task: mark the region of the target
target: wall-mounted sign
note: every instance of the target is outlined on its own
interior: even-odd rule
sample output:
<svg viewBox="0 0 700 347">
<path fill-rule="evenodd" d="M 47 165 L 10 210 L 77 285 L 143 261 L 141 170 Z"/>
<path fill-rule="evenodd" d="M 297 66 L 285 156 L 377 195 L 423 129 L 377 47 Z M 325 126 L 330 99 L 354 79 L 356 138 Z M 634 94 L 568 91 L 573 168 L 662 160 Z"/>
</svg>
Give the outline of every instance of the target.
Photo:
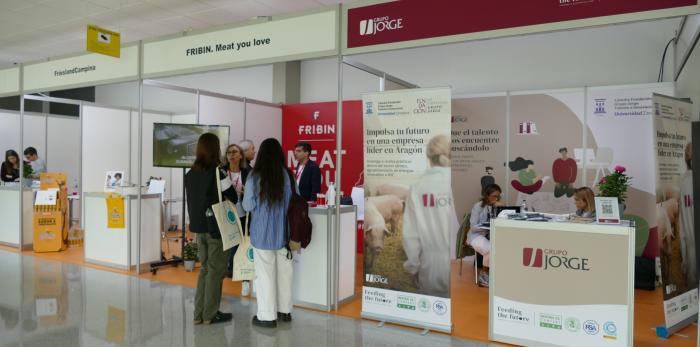
<svg viewBox="0 0 700 347">
<path fill-rule="evenodd" d="M 119 58 L 120 56 L 120 33 L 101 28 L 93 25 L 88 25 L 87 28 L 86 47 L 87 51 L 98 53 Z"/>
<path fill-rule="evenodd" d="M 633 1 L 597 0 L 557 0 L 535 1 L 510 0 L 488 1 L 474 1 L 452 0 L 434 1 L 427 5 L 425 1 L 406 0 L 388 2 L 361 7 L 351 8 L 347 11 L 347 21 L 346 48 L 350 49 L 387 44 L 402 43 L 401 47 L 407 47 L 529 33 L 568 29 L 572 28 L 683 15 L 700 12 L 697 0 L 655 0 Z M 437 40 L 408 43 L 410 41 L 441 38 Z M 380 50 L 378 46 L 370 50 Z M 383 47 L 387 49 L 399 47 Z"/>
<path fill-rule="evenodd" d="M 5 95 L 15 94 L 19 92 L 20 69 L 18 67 L 5 69 L 0 70 L 0 96 Z"/>
<path fill-rule="evenodd" d="M 333 54 L 337 53 L 337 22 L 338 12 L 334 10 L 233 28 L 157 41 L 144 44 L 144 62 L 143 70 L 144 76 L 165 75 L 244 65 L 250 65 Z"/>
<path fill-rule="evenodd" d="M 24 90 L 30 92 L 64 89 L 81 86 L 88 86 L 129 80 L 138 78 L 138 45 L 123 48 L 120 60 L 100 54 L 92 53 L 28 65 L 24 66 Z"/>
</svg>

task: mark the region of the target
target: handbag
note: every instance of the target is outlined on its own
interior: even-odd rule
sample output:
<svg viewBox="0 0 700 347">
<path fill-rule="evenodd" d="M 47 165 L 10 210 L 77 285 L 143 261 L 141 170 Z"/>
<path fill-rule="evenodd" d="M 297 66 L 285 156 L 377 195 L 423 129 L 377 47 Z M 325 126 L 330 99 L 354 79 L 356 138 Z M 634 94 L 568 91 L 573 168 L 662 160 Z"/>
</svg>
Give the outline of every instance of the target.
<svg viewBox="0 0 700 347">
<path fill-rule="evenodd" d="M 220 178 L 220 173 L 218 168 L 216 168 L 216 174 L 217 190 L 219 202 L 211 206 L 218 228 L 220 232 L 224 251 L 228 250 L 235 246 L 240 244 L 241 240 L 241 225 L 236 206 L 230 201 L 222 199 L 221 185 Z"/>
<path fill-rule="evenodd" d="M 249 228 L 250 214 L 246 214 L 245 234 L 240 235 L 242 239 L 234 258 L 232 280 L 235 281 L 255 280 L 255 276 L 254 255 L 253 248 L 250 242 Z"/>
</svg>

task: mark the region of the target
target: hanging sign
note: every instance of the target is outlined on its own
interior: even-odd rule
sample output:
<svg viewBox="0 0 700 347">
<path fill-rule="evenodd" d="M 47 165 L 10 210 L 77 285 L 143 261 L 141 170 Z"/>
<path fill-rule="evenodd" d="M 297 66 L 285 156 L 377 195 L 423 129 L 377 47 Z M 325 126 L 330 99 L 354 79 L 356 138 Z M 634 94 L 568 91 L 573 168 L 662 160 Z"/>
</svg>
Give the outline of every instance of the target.
<svg viewBox="0 0 700 347">
<path fill-rule="evenodd" d="M 15 94 L 19 92 L 19 81 L 20 71 L 19 67 L 14 68 L 4 69 L 0 70 L 0 96 L 7 95 Z"/>
<path fill-rule="evenodd" d="M 87 36 L 86 40 L 87 50 L 93 52 L 119 58 L 120 56 L 120 33 L 101 28 L 94 25 L 87 25 Z"/>
</svg>

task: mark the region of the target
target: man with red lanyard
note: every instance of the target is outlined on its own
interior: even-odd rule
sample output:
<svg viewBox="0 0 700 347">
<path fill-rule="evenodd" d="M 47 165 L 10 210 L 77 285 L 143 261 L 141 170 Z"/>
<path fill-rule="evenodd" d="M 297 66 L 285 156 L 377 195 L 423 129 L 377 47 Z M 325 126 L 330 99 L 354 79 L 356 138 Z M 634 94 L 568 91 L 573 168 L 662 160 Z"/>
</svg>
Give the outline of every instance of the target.
<svg viewBox="0 0 700 347">
<path fill-rule="evenodd" d="M 300 195 L 308 201 L 316 201 L 316 195 L 320 192 L 321 186 L 321 173 L 317 164 L 313 161 L 309 159 L 311 152 L 311 145 L 305 142 L 301 142 L 296 144 L 294 153 L 295 157 L 298 162 L 295 173 L 296 182 L 298 186 Z"/>
</svg>

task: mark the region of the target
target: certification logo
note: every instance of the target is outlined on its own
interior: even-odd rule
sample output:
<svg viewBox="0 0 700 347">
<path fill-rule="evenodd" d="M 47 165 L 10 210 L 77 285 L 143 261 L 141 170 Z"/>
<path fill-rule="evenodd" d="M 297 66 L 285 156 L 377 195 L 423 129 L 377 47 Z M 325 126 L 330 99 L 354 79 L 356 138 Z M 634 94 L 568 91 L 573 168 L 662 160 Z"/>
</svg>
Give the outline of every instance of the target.
<svg viewBox="0 0 700 347">
<path fill-rule="evenodd" d="M 609 339 L 616 339 L 617 337 L 617 328 L 614 322 L 610 321 L 609 321 L 603 324 L 603 326 L 604 338 Z"/>
<path fill-rule="evenodd" d="M 581 328 L 581 324 L 580 320 L 574 317 L 569 317 L 565 319 L 564 325 L 567 331 L 572 332 L 576 332 L 580 331 Z"/>
<path fill-rule="evenodd" d="M 373 103 L 370 101 L 366 102 L 365 103 L 365 113 L 366 115 L 370 115 L 373 114 Z"/>
<path fill-rule="evenodd" d="M 399 295 L 397 297 L 397 308 L 402 309 L 415 311 L 416 310 L 417 302 L 415 297 L 413 296 Z"/>
<path fill-rule="evenodd" d="M 436 300 L 433 304 L 433 312 L 436 314 L 441 316 L 446 314 L 448 309 L 447 305 L 444 301 Z"/>
<path fill-rule="evenodd" d="M 429 300 L 425 298 L 421 298 L 418 302 L 418 309 L 422 312 L 426 313 L 430 311 L 430 305 L 431 307 Z"/>
<path fill-rule="evenodd" d="M 599 325 L 596 321 L 592 320 L 588 320 L 583 323 L 583 329 L 587 334 L 592 335 L 596 335 L 599 333 L 600 329 Z"/>
<path fill-rule="evenodd" d="M 563 324 L 562 315 L 556 315 L 544 313 L 539 313 L 539 326 L 543 328 L 558 330 L 562 330 Z"/>
</svg>

